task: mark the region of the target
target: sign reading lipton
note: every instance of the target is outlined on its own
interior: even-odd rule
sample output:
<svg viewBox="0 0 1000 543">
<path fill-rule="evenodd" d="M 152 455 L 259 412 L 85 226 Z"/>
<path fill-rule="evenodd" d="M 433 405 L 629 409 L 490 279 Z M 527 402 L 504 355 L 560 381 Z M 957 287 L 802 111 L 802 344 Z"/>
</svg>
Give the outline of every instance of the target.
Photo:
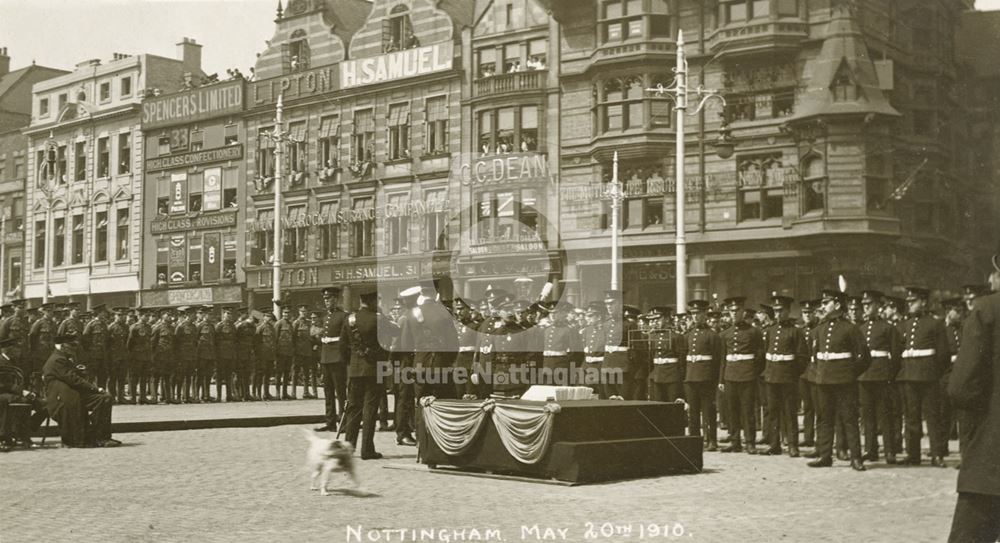
<svg viewBox="0 0 1000 543">
<path fill-rule="evenodd" d="M 146 172 L 163 170 L 178 167 L 184 167 L 197 164 L 241 159 L 243 156 L 243 148 L 242 144 L 234 144 L 229 146 L 168 156 L 147 159 L 146 164 Z"/>
<path fill-rule="evenodd" d="M 253 107 L 272 104 L 276 102 L 279 95 L 283 95 L 285 101 L 308 97 L 331 92 L 337 90 L 336 66 L 326 66 L 282 76 L 263 80 L 252 83 L 250 89 Z"/>
<path fill-rule="evenodd" d="M 451 41 L 393 52 L 374 57 L 345 61 L 340 64 L 340 87 L 343 89 L 414 77 L 427 74 L 451 69 L 453 64 L 453 49 Z"/>
<path fill-rule="evenodd" d="M 243 80 L 234 80 L 191 90 L 145 100 L 142 105 L 142 124 L 144 129 L 187 123 L 207 118 L 240 112 L 243 108 Z"/>
<path fill-rule="evenodd" d="M 236 213 L 230 212 L 224 213 L 215 213 L 193 217 L 160 218 L 153 220 L 150 224 L 150 230 L 152 234 L 158 234 L 170 232 L 186 231 L 209 228 L 231 227 L 235 226 L 237 222 Z"/>
</svg>

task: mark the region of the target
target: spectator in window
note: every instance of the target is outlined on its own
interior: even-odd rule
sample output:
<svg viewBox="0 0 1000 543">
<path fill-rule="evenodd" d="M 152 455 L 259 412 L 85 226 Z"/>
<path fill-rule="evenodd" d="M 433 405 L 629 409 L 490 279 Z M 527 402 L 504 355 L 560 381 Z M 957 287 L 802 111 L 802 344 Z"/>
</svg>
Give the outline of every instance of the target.
<svg viewBox="0 0 1000 543">
<path fill-rule="evenodd" d="M 389 42 L 386 44 L 385 49 L 385 53 L 390 53 L 398 50 L 398 46 L 394 38 L 390 38 Z"/>
<path fill-rule="evenodd" d="M 492 77 L 495 75 L 495 71 L 493 67 L 484 67 L 482 70 L 482 77 L 485 78 Z"/>
<path fill-rule="evenodd" d="M 191 281 L 196 282 L 200 282 L 201 280 L 200 271 L 196 270 L 192 273 L 191 280 Z"/>
<path fill-rule="evenodd" d="M 161 272 L 157 274 L 157 286 L 160 287 L 166 287 L 167 285 L 167 278 L 165 273 Z"/>
<path fill-rule="evenodd" d="M 420 46 L 419 40 L 411 30 L 406 40 L 406 49 L 416 48 Z"/>
<path fill-rule="evenodd" d="M 490 150 L 489 147 L 489 143 L 487 142 L 482 144 L 482 146 L 481 150 L 483 155 L 488 155 Z"/>
</svg>

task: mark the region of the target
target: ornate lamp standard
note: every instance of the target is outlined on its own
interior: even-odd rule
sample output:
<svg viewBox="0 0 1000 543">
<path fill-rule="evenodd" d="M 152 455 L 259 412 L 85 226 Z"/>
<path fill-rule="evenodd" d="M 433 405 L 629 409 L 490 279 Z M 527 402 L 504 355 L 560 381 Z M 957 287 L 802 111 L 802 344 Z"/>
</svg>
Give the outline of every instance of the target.
<svg viewBox="0 0 1000 543">
<path fill-rule="evenodd" d="M 667 89 L 661 85 L 645 90 L 662 95 L 668 93 L 673 95 L 676 114 L 676 153 L 675 162 L 676 180 L 675 184 L 676 210 L 675 248 L 676 252 L 676 306 L 679 310 L 687 305 L 687 272 L 685 222 L 685 117 L 690 94 L 700 100 L 692 115 L 699 113 L 709 99 L 715 98 L 719 100 L 724 108 L 726 104 L 725 100 L 717 90 L 704 88 L 700 85 L 692 91 L 688 87 L 688 67 L 684 47 L 683 32 L 679 30 L 677 42 L 675 76 L 673 83 Z M 717 154 L 724 159 L 732 156 L 733 144 L 724 125 L 716 145 Z M 613 288 L 615 288 L 615 276 L 613 271 Z M 613 248 L 616 240 L 613 236 Z"/>
<path fill-rule="evenodd" d="M 35 186 L 43 195 L 46 208 L 44 242 L 43 294 L 42 299 L 43 303 L 47 303 L 50 295 L 50 276 L 52 249 L 51 236 L 53 235 L 52 228 L 52 210 L 61 174 L 58 167 L 58 146 L 51 133 L 45 143 L 45 147 L 43 152 L 45 168 L 37 167 L 38 180 Z"/>
<path fill-rule="evenodd" d="M 617 291 L 619 287 L 618 260 L 619 234 L 619 219 L 621 207 L 625 197 L 625 192 L 618 176 L 618 153 L 616 150 L 613 155 L 612 178 L 605 191 L 604 198 L 610 201 L 612 214 L 611 235 L 611 279 L 610 286 L 611 290 Z"/>
<path fill-rule="evenodd" d="M 262 134 L 274 143 L 275 166 L 274 185 L 274 221 L 273 225 L 274 235 L 274 246 L 272 268 L 273 274 L 272 278 L 273 310 L 276 318 L 281 318 L 281 267 L 282 253 L 281 226 L 281 199 L 282 181 L 284 176 L 283 165 L 284 145 L 288 143 L 302 143 L 302 141 L 290 137 L 288 132 L 282 129 L 283 105 L 283 94 L 279 94 L 276 104 L 275 126 L 273 130 Z"/>
</svg>

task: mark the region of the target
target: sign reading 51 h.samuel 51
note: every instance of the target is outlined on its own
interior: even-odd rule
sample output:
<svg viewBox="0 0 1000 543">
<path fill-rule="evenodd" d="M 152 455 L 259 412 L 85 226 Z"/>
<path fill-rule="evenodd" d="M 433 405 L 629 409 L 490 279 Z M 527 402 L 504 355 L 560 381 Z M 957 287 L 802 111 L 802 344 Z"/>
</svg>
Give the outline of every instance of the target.
<svg viewBox="0 0 1000 543">
<path fill-rule="evenodd" d="M 453 64 L 453 43 L 449 41 L 426 46 L 392 52 L 374 57 L 343 61 L 340 65 L 340 88 L 345 89 L 418 76 L 451 69 Z"/>
</svg>

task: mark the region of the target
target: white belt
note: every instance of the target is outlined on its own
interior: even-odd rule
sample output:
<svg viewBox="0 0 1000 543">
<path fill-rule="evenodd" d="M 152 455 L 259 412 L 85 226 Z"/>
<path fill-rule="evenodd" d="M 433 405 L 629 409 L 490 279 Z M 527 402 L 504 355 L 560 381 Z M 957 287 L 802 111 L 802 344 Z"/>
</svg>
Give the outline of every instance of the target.
<svg viewBox="0 0 1000 543">
<path fill-rule="evenodd" d="M 957 361 L 958 357 L 958 355 L 952 355 L 951 358 L 951 362 L 953 363 Z"/>
<path fill-rule="evenodd" d="M 330 343 L 339 342 L 340 338 L 339 336 L 335 337 L 327 337 L 323 338 L 323 343 Z"/>
<path fill-rule="evenodd" d="M 686 360 L 690 362 L 695 362 L 710 361 L 713 359 L 713 355 L 707 355 L 701 354 L 703 355 L 689 355 Z"/>
<path fill-rule="evenodd" d="M 726 356 L 726 361 L 732 362 L 735 361 L 747 361 L 755 359 L 755 355 L 751 354 L 730 354 Z"/>
<path fill-rule="evenodd" d="M 679 362 L 678 358 L 667 357 L 665 358 L 653 358 L 653 363 L 656 365 L 674 364 Z"/>
<path fill-rule="evenodd" d="M 765 359 L 771 361 L 794 361 L 797 355 L 791 354 L 784 354 L 770 353 L 766 353 Z"/>
<path fill-rule="evenodd" d="M 902 356 L 904 358 L 916 358 L 932 356 L 936 354 L 936 349 L 908 349 L 903 351 Z"/>
<path fill-rule="evenodd" d="M 458 350 L 460 352 L 473 352 L 476 350 L 475 346 L 460 346 Z"/>
<path fill-rule="evenodd" d="M 603 361 L 603 356 L 588 356 L 586 357 L 585 358 L 585 362 L 590 363 L 599 363 Z"/>
<path fill-rule="evenodd" d="M 627 352 L 630 348 L 626 346 L 621 346 L 605 345 L 605 352 Z"/>
<path fill-rule="evenodd" d="M 826 361 L 835 360 L 843 360 L 852 358 L 854 354 L 847 352 L 820 352 L 816 354 L 816 359 Z"/>
<path fill-rule="evenodd" d="M 543 351 L 543 356 L 548 357 L 557 357 L 566 356 L 568 353 L 568 351 Z"/>
<path fill-rule="evenodd" d="M 886 358 L 890 356 L 890 352 L 888 351 L 876 350 L 871 350 L 869 355 L 873 358 Z"/>
<path fill-rule="evenodd" d="M 480 352 L 483 354 L 488 354 L 492 352 L 492 347 L 490 346 L 484 346 L 480 348 Z"/>
</svg>

